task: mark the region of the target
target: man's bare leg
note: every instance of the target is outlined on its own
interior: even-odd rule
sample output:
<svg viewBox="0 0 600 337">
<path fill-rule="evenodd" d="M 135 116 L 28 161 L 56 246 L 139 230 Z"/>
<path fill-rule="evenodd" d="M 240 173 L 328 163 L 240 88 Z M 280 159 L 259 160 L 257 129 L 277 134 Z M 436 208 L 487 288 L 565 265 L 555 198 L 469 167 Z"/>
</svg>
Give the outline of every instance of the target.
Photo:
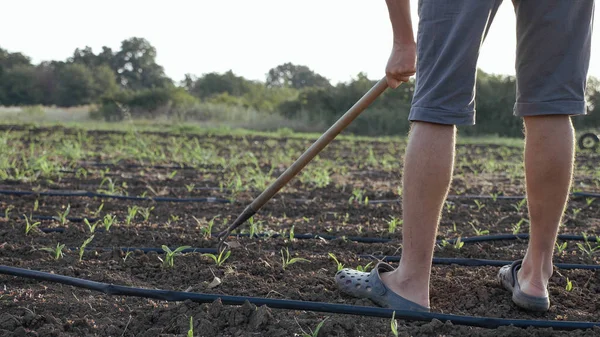
<svg viewBox="0 0 600 337">
<path fill-rule="evenodd" d="M 525 293 L 534 296 L 548 296 L 547 285 L 553 271 L 552 259 L 557 234 L 568 199 L 572 179 L 575 148 L 575 136 L 570 117 L 565 115 L 525 117 L 526 142 L 525 149 L 525 166 L 526 184 L 530 224 L 530 238 L 527 252 L 524 258 L 518 277 L 521 288 Z"/>
<path fill-rule="evenodd" d="M 437 229 L 443 205 L 448 193 L 453 171 L 456 128 L 452 125 L 444 125 L 419 122 L 415 122 L 411 131 L 405 157 L 403 180 L 403 243 L 401 260 L 399 266 L 395 271 L 381 274 L 381 278 L 386 286 L 401 296 L 425 307 L 429 307 L 429 285 L 432 259 Z"/>
</svg>

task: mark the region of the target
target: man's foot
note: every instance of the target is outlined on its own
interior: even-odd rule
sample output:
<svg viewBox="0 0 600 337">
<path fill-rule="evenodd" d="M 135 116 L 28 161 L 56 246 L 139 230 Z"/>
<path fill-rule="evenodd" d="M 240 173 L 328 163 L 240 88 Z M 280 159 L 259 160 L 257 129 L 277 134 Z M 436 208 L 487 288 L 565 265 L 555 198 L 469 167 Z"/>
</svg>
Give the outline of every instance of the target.
<svg viewBox="0 0 600 337">
<path fill-rule="evenodd" d="M 522 265 L 522 260 L 518 260 L 509 265 L 503 266 L 498 273 L 498 278 L 501 285 L 506 289 L 512 292 L 512 301 L 518 306 L 524 309 L 533 311 L 544 312 L 548 310 L 550 305 L 549 297 L 546 289 L 542 291 L 538 289 L 535 295 L 525 293 L 519 282 L 518 272 Z M 528 288 L 533 289 L 533 286 Z"/>
<path fill-rule="evenodd" d="M 368 273 L 346 268 L 337 272 L 335 276 L 335 280 L 341 292 L 345 293 L 353 297 L 369 299 L 378 305 L 387 308 L 399 310 L 405 310 L 425 312 L 430 312 L 429 306 L 424 306 L 414 302 L 396 293 L 386 286 L 382 280 L 380 275 L 384 275 L 395 270 L 388 264 L 380 262 Z"/>
</svg>

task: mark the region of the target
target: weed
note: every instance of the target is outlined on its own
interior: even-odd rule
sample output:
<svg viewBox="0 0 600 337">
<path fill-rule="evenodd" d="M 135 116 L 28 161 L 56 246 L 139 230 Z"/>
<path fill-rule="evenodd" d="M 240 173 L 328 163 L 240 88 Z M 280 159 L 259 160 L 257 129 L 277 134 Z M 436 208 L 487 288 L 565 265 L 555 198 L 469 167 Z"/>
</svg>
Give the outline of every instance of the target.
<svg viewBox="0 0 600 337">
<path fill-rule="evenodd" d="M 26 225 L 25 234 L 28 235 L 31 230 L 39 226 L 40 224 L 40 222 L 33 222 L 32 224 L 33 219 L 28 218 L 26 215 L 23 215 L 25 219 L 26 223 Z"/>
<path fill-rule="evenodd" d="M 92 236 L 85 240 L 79 248 L 79 261 L 82 261 L 82 258 L 85 251 L 86 246 L 94 239 L 94 235 L 92 235 Z"/>
<path fill-rule="evenodd" d="M 289 266 L 295 263 L 300 262 L 310 262 L 309 260 L 302 258 L 290 258 L 290 256 L 288 248 L 285 248 L 285 250 L 283 249 L 281 250 L 282 262 L 282 267 L 284 271 L 288 266 Z"/>
<path fill-rule="evenodd" d="M 180 255 L 183 250 L 191 248 L 190 246 L 181 246 L 172 251 L 170 248 L 165 245 L 162 245 L 162 248 L 165 253 L 165 257 L 164 260 L 159 257 L 159 258 L 163 264 L 164 267 L 168 267 L 172 268 L 174 265 L 174 258 L 176 255 Z"/>
<path fill-rule="evenodd" d="M 221 251 L 218 255 L 212 254 L 203 254 L 203 256 L 207 256 L 214 260 L 215 263 L 217 267 L 219 267 L 230 257 L 231 253 L 230 249 L 229 251 L 228 249 L 224 256 L 225 250 L 221 250 Z"/>
<path fill-rule="evenodd" d="M 52 254 L 53 255 L 55 260 L 57 260 L 63 257 L 64 255 L 62 251 L 65 246 L 65 244 L 60 244 L 58 242 L 55 248 L 43 247 L 45 248 L 40 248 L 41 250 L 46 251 Z"/>
<path fill-rule="evenodd" d="M 337 268 L 336 272 L 337 271 L 339 271 L 343 269 L 344 267 L 344 265 L 338 261 L 338 260 L 334 254 L 332 253 L 328 253 L 329 256 L 335 261 Z"/>
</svg>

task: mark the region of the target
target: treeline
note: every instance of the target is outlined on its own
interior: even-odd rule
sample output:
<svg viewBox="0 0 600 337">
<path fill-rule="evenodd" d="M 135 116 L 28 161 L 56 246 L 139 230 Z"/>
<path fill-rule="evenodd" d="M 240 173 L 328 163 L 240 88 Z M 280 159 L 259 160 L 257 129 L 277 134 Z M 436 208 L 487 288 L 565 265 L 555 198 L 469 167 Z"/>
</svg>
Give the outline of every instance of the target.
<svg viewBox="0 0 600 337">
<path fill-rule="evenodd" d="M 0 48 L 0 106 L 51 105 L 65 107 L 93 104 L 97 107 L 91 114 L 93 118 L 117 121 L 129 116 L 149 118 L 164 117 L 182 120 L 220 120 L 233 111 L 237 114 L 234 118 L 251 115 L 258 119 L 274 115 L 312 125 L 328 126 L 338 118 L 375 84 L 377 79 L 370 79 L 360 72 L 352 81 L 334 85 L 326 78 L 305 66 L 288 63 L 276 66 L 268 71 L 264 81 L 252 81 L 231 72 L 203 74 L 199 77 L 189 74 L 178 84 L 165 75 L 163 67 L 156 63 L 156 49 L 144 38 L 132 38 L 122 42 L 119 51 L 104 46 L 100 52 L 94 53 L 91 48 L 76 49 L 71 57 L 64 61 L 49 61 L 34 65 L 29 57 L 20 53 L 10 53 Z M 494 134 L 505 136 L 519 136 L 522 132 L 522 121 L 511 114 L 515 98 L 515 79 L 511 76 L 491 75 L 480 71 L 477 80 L 477 126 L 460 128 L 463 135 Z M 405 133 L 409 129 L 408 115 L 414 86 L 412 82 L 386 92 L 348 128 L 349 132 L 367 135 L 392 135 Z M 587 94 L 590 116 L 574 118 L 577 127 L 600 127 L 600 82 L 590 77 Z"/>
</svg>

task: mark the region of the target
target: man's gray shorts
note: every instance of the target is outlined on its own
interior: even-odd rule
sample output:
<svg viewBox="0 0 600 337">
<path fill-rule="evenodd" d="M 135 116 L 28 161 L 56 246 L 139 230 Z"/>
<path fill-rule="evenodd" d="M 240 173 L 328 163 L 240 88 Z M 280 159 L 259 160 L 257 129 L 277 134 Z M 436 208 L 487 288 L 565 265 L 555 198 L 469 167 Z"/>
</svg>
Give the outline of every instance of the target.
<svg viewBox="0 0 600 337">
<path fill-rule="evenodd" d="M 517 90 L 514 116 L 528 116 L 558 114 L 573 115 L 586 114 L 585 91 L 590 58 L 594 0 L 513 0 L 517 22 L 516 71 Z M 475 125 L 475 90 L 477 63 L 480 48 L 502 0 L 419 0 L 419 26 L 417 38 L 417 62 L 416 85 L 409 120 L 442 124 L 465 125 Z"/>
</svg>

